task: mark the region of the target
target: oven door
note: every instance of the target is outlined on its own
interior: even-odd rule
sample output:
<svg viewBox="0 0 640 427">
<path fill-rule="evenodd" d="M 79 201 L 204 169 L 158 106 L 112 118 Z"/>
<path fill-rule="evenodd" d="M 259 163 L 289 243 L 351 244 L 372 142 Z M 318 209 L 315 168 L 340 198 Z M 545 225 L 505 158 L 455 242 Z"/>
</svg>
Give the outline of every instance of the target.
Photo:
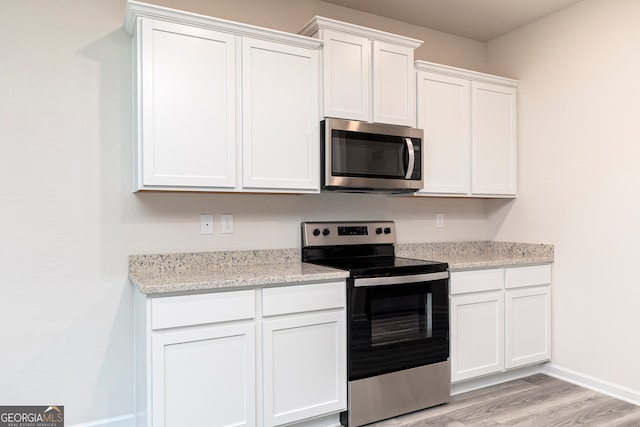
<svg viewBox="0 0 640 427">
<path fill-rule="evenodd" d="M 350 381 L 410 368 L 448 360 L 449 356 L 449 333 L 448 272 L 386 277 L 353 279 L 352 284 L 349 288 L 349 318 L 348 331 L 349 347 L 348 368 Z"/>
</svg>

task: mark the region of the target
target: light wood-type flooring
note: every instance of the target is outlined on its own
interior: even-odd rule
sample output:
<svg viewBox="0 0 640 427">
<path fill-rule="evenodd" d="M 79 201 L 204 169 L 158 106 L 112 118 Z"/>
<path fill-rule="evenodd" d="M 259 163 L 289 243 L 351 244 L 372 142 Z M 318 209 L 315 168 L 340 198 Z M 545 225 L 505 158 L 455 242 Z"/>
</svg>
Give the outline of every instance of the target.
<svg viewBox="0 0 640 427">
<path fill-rule="evenodd" d="M 450 403 L 399 417 L 368 425 L 367 427 L 464 427 L 511 426 L 537 427 L 574 426 L 640 427 L 640 407 L 542 374 L 537 374 L 532 376 L 454 396 Z"/>
</svg>

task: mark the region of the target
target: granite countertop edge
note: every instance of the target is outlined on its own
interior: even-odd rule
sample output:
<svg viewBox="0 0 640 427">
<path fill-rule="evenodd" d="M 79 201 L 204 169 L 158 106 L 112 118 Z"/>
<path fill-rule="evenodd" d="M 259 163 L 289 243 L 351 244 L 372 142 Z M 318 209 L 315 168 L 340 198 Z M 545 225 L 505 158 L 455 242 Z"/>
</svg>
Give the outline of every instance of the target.
<svg viewBox="0 0 640 427">
<path fill-rule="evenodd" d="M 253 250 L 129 255 L 129 279 L 144 295 L 159 296 L 180 293 L 206 292 L 261 287 L 278 284 L 300 284 L 331 280 L 342 280 L 348 277 L 348 272 L 336 269 L 301 262 L 300 249 L 269 249 L 265 250 Z M 396 256 L 447 262 L 451 271 L 545 264 L 554 262 L 554 246 L 546 244 L 532 244 L 508 242 L 440 242 L 428 243 L 396 244 Z"/>
</svg>

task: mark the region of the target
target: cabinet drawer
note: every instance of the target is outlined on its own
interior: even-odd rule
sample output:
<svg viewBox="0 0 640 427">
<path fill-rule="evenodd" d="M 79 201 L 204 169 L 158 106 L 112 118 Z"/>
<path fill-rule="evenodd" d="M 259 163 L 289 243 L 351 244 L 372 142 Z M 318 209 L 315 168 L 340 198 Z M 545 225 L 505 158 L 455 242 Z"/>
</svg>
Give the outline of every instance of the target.
<svg viewBox="0 0 640 427">
<path fill-rule="evenodd" d="M 255 312 L 255 291 L 251 290 L 214 293 L 169 297 L 161 297 L 152 299 L 151 304 L 152 329 L 158 329 L 211 323 L 245 319 L 253 319 Z"/>
<path fill-rule="evenodd" d="M 458 272 L 452 272 L 450 282 L 450 292 L 452 295 L 466 293 L 503 289 L 504 269 L 488 269 L 486 270 L 478 270 Z"/>
<path fill-rule="evenodd" d="M 512 288 L 551 284 L 551 265 L 547 264 L 548 265 L 526 266 L 528 267 L 507 268 L 505 271 L 505 288 Z"/>
<path fill-rule="evenodd" d="M 346 285 L 344 281 L 306 285 L 300 285 L 269 288 L 263 289 L 262 293 L 263 297 L 263 316 L 270 316 L 291 313 L 304 312 L 345 307 L 346 291 Z"/>
</svg>

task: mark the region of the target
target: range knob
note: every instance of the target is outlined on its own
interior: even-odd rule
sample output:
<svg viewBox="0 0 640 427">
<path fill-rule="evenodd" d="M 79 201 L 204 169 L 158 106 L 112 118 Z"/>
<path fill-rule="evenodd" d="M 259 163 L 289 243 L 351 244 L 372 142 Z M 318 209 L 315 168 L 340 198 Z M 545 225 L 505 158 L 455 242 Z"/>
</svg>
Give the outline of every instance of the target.
<svg viewBox="0 0 640 427">
<path fill-rule="evenodd" d="M 313 233 L 314 236 L 319 236 L 321 232 L 320 230 L 321 229 L 315 228 L 312 233 Z"/>
<path fill-rule="evenodd" d="M 384 234 L 389 234 L 391 233 L 391 229 L 390 227 L 386 227 L 385 229 L 384 227 Z"/>
<path fill-rule="evenodd" d="M 325 228 L 322 232 L 323 236 L 328 236 L 330 234 L 330 230 L 327 228 Z"/>
<path fill-rule="evenodd" d="M 377 227 L 379 228 L 376 228 L 375 233 L 379 235 L 382 234 L 383 230 L 381 227 Z"/>
</svg>

